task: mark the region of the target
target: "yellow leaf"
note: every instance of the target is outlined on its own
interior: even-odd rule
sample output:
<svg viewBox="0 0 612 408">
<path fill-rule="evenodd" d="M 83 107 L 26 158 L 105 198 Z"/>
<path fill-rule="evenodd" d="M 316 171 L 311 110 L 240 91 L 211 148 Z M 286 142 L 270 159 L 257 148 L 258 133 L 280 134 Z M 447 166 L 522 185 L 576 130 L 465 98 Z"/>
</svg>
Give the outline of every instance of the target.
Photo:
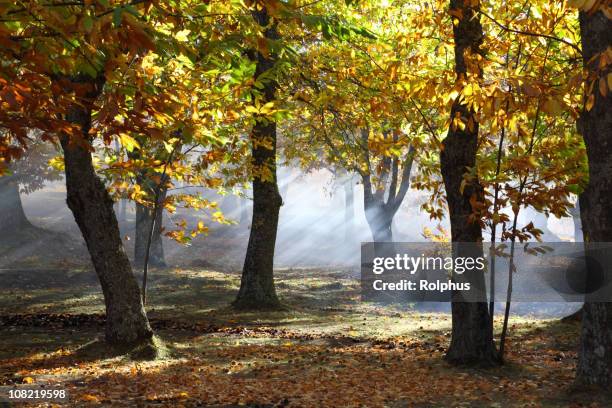
<svg viewBox="0 0 612 408">
<path fill-rule="evenodd" d="M 455 90 L 452 90 L 446 97 L 446 102 L 454 101 L 459 94 L 460 93 Z"/>
<path fill-rule="evenodd" d="M 65 167 L 65 165 L 64 160 L 62 156 L 59 156 L 52 159 L 48 162 L 51 167 L 58 171 L 64 171 Z"/>
<path fill-rule="evenodd" d="M 608 73 L 607 78 L 607 83 L 609 90 L 611 90 L 612 92 L 612 72 L 610 73 Z"/>
<path fill-rule="evenodd" d="M 268 114 L 272 112 L 273 111 L 274 103 L 275 102 L 269 102 L 267 103 L 261 107 L 260 112 L 262 114 Z"/>
<path fill-rule="evenodd" d="M 126 148 L 129 152 L 131 152 L 135 149 L 140 149 L 140 145 L 139 144 L 134 138 L 129 135 L 125 133 L 120 133 L 119 138 L 120 136 L 120 142 L 122 146 Z"/>
<path fill-rule="evenodd" d="M 35 381 L 34 380 L 33 378 L 28 376 L 23 378 L 23 382 L 27 384 L 31 384 Z"/>
<path fill-rule="evenodd" d="M 468 84 L 463 90 L 463 93 L 465 96 L 469 96 L 473 94 L 473 88 L 472 84 Z"/>
<path fill-rule="evenodd" d="M 179 41 L 184 42 L 188 41 L 188 34 L 190 34 L 190 30 L 185 29 L 187 30 L 183 30 L 176 33 L 175 38 Z"/>
<path fill-rule="evenodd" d="M 162 113 L 156 112 L 152 115 L 154 116 L 156 120 L 160 122 L 160 124 L 165 125 L 169 123 L 168 118 Z"/>
</svg>

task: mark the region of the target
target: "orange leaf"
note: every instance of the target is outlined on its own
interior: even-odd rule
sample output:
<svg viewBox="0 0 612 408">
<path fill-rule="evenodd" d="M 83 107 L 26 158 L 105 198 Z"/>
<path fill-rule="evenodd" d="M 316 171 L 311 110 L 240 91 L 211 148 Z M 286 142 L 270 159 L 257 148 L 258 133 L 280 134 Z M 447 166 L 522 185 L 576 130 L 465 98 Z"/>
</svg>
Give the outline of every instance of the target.
<svg viewBox="0 0 612 408">
<path fill-rule="evenodd" d="M 590 111 L 593 107 L 595 102 L 595 96 L 594 94 L 590 94 L 587 99 L 585 107 L 586 111 Z"/>
</svg>

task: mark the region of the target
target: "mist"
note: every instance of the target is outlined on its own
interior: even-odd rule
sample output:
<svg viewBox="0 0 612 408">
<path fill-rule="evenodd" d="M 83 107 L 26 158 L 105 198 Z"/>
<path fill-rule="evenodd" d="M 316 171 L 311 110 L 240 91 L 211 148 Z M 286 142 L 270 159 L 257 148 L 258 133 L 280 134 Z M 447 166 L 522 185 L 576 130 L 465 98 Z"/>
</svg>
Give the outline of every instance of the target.
<svg viewBox="0 0 612 408">
<path fill-rule="evenodd" d="M 363 187 L 356 177 L 348 181 L 354 192 L 352 212 L 348 207 L 345 187 L 346 179 L 340 180 L 326 169 L 305 172 L 291 167 L 282 167 L 278 169 L 279 188 L 283 201 L 276 244 L 275 266 L 279 268 L 316 267 L 343 267 L 358 268 L 360 259 L 360 243 L 372 241 L 372 236 L 365 217 L 363 199 Z M 220 225 L 209 220 L 204 213 L 180 209 L 174 214 L 165 213 L 164 224 L 167 230 L 173 228 L 172 224 L 184 218 L 189 222 L 203 220 L 210 229 L 210 235 L 198 237 L 188 246 L 180 245 L 168 238 L 163 238 L 169 265 L 182 266 L 191 262 L 197 264 L 203 262 L 232 269 L 240 268 L 241 259 L 246 249 L 251 219 L 251 201 L 249 190 L 242 197 L 231 193 L 220 194 L 200 188 L 190 188 L 189 192 L 198 193 L 218 204 L 225 217 L 233 221 L 234 225 Z M 35 226 L 49 231 L 67 235 L 75 242 L 77 249 L 84 249 L 84 243 L 71 213 L 66 204 L 66 194 L 63 180 L 48 183 L 41 189 L 30 194 L 21 194 L 24 211 L 30 222 Z M 448 220 L 431 220 L 428 214 L 421 210 L 421 205 L 428 200 L 428 192 L 411 189 L 394 218 L 393 227 L 394 240 L 398 242 L 426 242 L 423 232 L 425 228 L 435 230 L 440 226 L 449 232 Z M 545 232 L 544 241 L 574 241 L 574 224 L 571 217 L 557 218 L 553 216 L 547 217 L 530 209 L 522 209 L 519 218 L 519 225 L 524 225 L 530 221 Z M 119 219 L 124 242 L 129 255 L 133 240 L 135 211 L 133 203 L 127 201 L 126 220 Z M 221 255 L 214 251 L 219 243 L 228 254 Z M 27 247 L 21 248 L 20 253 L 30 256 Z M 119 202 L 115 209 L 119 216 Z M 41 267 L 46 261 L 41 258 Z M 485 241 L 489 238 L 485 230 Z M 67 258 L 71 254 L 61 254 Z"/>
</svg>

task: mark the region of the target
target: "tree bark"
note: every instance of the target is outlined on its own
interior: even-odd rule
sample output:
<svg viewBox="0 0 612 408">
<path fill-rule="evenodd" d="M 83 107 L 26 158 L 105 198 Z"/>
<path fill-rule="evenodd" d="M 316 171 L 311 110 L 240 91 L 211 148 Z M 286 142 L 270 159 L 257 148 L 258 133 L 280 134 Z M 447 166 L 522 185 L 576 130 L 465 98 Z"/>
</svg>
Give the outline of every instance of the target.
<svg viewBox="0 0 612 408">
<path fill-rule="evenodd" d="M 136 218 L 134 262 L 136 266 L 143 267 L 147 248 L 147 244 L 149 233 L 153 219 L 153 208 L 136 202 Z M 157 211 L 151 244 L 149 258 L 149 265 L 157 267 L 167 267 L 165 259 L 162 236 L 163 222 L 163 214 L 164 206 L 160 204 Z M 167 188 L 161 188 L 159 200 L 162 204 L 165 200 L 167 192 Z"/>
<path fill-rule="evenodd" d="M 74 105 L 66 119 L 81 127 L 83 141 L 62 135 L 60 140 L 64 153 L 67 196 L 67 203 L 72 212 L 84 238 L 103 291 L 106 310 L 106 326 L 105 333 L 107 342 L 115 346 L 134 346 L 150 342 L 153 333 L 148 321 L 141 299 L 139 287 L 132 272 L 131 266 L 122 244 L 118 224 L 113 208 L 113 202 L 104 185 L 95 172 L 90 151 L 87 145 L 91 140 L 89 133 L 91 126 L 91 110 L 94 102 L 101 91 L 104 81 L 77 77 L 70 80 L 74 83 L 89 85 L 91 89 L 85 94 L 80 105 Z"/>
<path fill-rule="evenodd" d="M 255 310 L 277 309 L 281 306 L 274 286 L 273 267 L 274 255 L 280 209 L 282 201 L 277 182 L 276 149 L 277 140 L 276 123 L 271 118 L 256 117 L 256 123 L 251 131 L 252 157 L 252 164 L 256 174 L 252 180 L 253 194 L 253 209 L 250 235 L 241 278 L 241 287 L 233 305 L 236 309 Z M 275 23 L 270 24 L 270 18 L 265 8 L 253 12 L 253 16 L 259 25 L 266 28 L 263 35 L 268 39 L 277 41 L 279 37 Z M 268 57 L 259 52 L 253 52 L 256 65 L 255 79 L 274 68 L 276 57 L 273 52 Z M 275 100 L 277 84 L 274 80 L 266 80 L 262 91 L 262 105 Z M 269 177 L 261 177 L 262 170 Z"/>
<path fill-rule="evenodd" d="M 612 242 L 612 92 L 608 89 L 607 96 L 602 95 L 598 90 L 599 80 L 605 80 L 612 70 L 610 63 L 602 69 L 599 65 L 599 54 L 605 52 L 608 47 L 612 46 L 612 20 L 608 19 L 601 11 L 591 13 L 580 12 L 579 16 L 581 32 L 583 60 L 586 68 L 596 82 L 593 92 L 594 104 L 590 110 L 584 109 L 578 121 L 578 129 L 585 141 L 589 167 L 589 183 L 580 198 L 582 224 L 586 242 Z M 592 385 L 609 389 L 612 377 L 612 302 L 603 303 L 591 302 L 587 300 L 583 306 L 582 331 L 576 382 L 581 385 Z"/>
<path fill-rule="evenodd" d="M 8 237 L 13 234 L 17 233 L 21 230 L 32 226 L 26 216 L 23 208 L 19 190 L 19 185 L 15 178 L 11 176 L 0 177 L 0 231 L 4 237 Z"/>
<path fill-rule="evenodd" d="M 440 154 L 441 170 L 445 186 L 451 226 L 452 243 L 482 243 L 481 227 L 471 202 L 484 203 L 484 191 L 477 178 L 468 180 L 462 188 L 465 172 L 475 167 L 478 141 L 478 124 L 471 108 L 458 97 L 452 106 L 451 119 L 460 117 L 465 127 L 451 125 Z M 465 365 L 490 365 L 496 362 L 496 354 L 487 302 L 462 302 L 459 293 L 453 293 L 452 310 L 452 334 L 451 343 L 445 358 L 451 363 Z M 459 80 L 465 79 L 468 73 L 465 57 L 466 50 L 471 55 L 482 54 L 481 46 L 483 37 L 477 6 L 471 7 L 471 0 L 451 0 L 449 8 L 457 12 L 459 22 L 453 26 L 455 45 L 455 71 Z M 473 288 L 485 288 L 484 273 L 466 273 L 461 276 L 462 281 L 469 281 Z M 468 251 L 476 253 L 462 253 L 465 247 L 453 245 L 453 257 L 482 256 L 482 249 L 473 248 Z M 473 75 L 481 76 L 481 72 L 472 72 Z M 452 279 L 458 279 L 455 273 Z"/>
</svg>

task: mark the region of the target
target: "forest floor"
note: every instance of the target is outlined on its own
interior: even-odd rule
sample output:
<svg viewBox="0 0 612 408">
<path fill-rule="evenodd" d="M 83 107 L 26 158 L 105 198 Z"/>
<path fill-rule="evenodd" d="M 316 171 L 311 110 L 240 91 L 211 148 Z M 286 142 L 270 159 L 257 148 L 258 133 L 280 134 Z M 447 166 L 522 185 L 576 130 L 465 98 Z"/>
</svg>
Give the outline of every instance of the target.
<svg viewBox="0 0 612 408">
<path fill-rule="evenodd" d="M 450 338 L 450 315 L 413 309 L 408 305 L 385 306 L 360 302 L 359 283 L 347 269 L 284 269 L 277 272 L 277 289 L 288 310 L 280 312 L 256 313 L 235 312 L 228 306 L 238 290 L 239 273 L 194 269 L 152 270 L 147 311 L 165 352 L 154 361 L 140 361 L 111 353 L 99 340 L 103 332 L 103 302 L 93 271 L 50 269 L 46 270 L 0 271 L 0 384 L 41 383 L 60 385 L 69 391 L 71 406 L 173 406 L 412 407 L 503 407 L 612 406 L 609 396 L 572 391 L 579 328 L 578 324 L 523 316 L 511 319 L 506 365 L 490 369 L 456 368 L 442 360 Z"/>
</svg>

